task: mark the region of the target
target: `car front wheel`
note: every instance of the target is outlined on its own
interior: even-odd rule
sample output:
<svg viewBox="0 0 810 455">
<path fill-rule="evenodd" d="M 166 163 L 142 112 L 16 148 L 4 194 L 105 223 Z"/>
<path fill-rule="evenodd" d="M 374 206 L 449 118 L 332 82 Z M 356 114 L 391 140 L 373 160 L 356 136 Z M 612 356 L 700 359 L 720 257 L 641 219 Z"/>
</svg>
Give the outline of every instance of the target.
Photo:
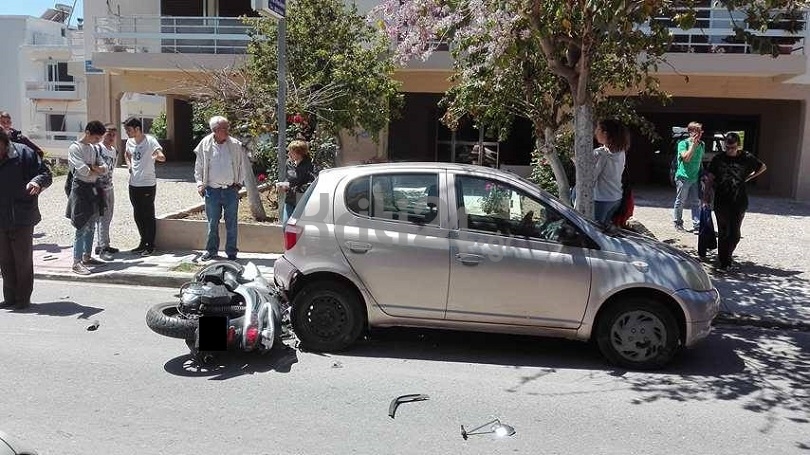
<svg viewBox="0 0 810 455">
<path fill-rule="evenodd" d="M 300 341 L 301 347 L 308 350 L 330 352 L 343 350 L 352 344 L 360 335 L 364 327 L 364 318 L 360 300 L 356 293 L 346 285 L 337 282 L 323 281 L 317 281 L 307 285 L 299 292 L 295 296 L 292 303 L 292 323 L 294 332 Z"/>
<path fill-rule="evenodd" d="M 602 354 L 612 363 L 629 369 L 648 370 L 664 367 L 674 357 L 680 345 L 680 336 L 676 320 L 672 313 L 665 305 L 652 299 L 636 298 L 612 306 L 606 310 L 597 323 L 596 340 Z"/>
</svg>

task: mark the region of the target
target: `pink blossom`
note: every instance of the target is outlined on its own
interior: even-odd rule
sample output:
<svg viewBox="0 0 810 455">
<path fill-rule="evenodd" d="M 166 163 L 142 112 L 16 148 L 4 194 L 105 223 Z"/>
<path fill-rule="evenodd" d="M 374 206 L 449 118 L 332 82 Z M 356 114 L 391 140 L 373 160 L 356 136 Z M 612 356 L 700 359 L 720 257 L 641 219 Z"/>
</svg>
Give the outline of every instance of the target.
<svg viewBox="0 0 810 455">
<path fill-rule="evenodd" d="M 257 177 L 258 182 L 263 182 L 267 179 L 266 175 L 262 173 L 263 174 L 259 174 Z"/>
</svg>

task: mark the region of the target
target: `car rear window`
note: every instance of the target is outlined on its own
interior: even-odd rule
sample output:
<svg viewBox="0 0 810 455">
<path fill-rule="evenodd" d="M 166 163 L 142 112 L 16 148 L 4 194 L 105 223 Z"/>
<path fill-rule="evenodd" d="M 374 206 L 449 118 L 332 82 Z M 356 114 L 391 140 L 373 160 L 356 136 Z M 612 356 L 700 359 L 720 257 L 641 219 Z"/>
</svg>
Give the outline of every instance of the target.
<svg viewBox="0 0 810 455">
<path fill-rule="evenodd" d="M 309 199 L 317 186 L 318 182 L 317 176 L 314 181 L 310 185 L 301 197 L 301 198 L 297 203 L 293 212 L 289 217 L 299 219 Z"/>
<path fill-rule="evenodd" d="M 438 175 L 434 173 L 410 173 L 406 174 L 377 174 L 356 179 L 348 184 L 345 191 L 345 199 L 347 208 L 357 215 L 394 221 L 406 221 L 422 224 L 438 224 Z"/>
</svg>

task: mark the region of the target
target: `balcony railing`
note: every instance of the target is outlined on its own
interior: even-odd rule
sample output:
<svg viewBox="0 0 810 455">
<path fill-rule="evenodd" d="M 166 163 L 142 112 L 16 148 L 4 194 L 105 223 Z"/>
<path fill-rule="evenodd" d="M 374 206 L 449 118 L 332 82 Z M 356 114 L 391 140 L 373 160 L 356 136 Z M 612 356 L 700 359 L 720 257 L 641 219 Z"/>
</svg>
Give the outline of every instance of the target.
<svg viewBox="0 0 810 455">
<path fill-rule="evenodd" d="M 27 44 L 37 46 L 63 46 L 67 44 L 67 42 L 65 38 L 61 36 L 42 32 L 32 32 L 28 41 Z"/>
<path fill-rule="evenodd" d="M 26 97 L 30 99 L 72 100 L 82 99 L 78 89 L 78 83 L 65 81 L 28 81 L 25 83 L 26 91 Z"/>
<path fill-rule="evenodd" d="M 29 138 L 35 141 L 77 141 L 81 134 L 77 132 L 57 131 L 38 131 L 36 132 L 29 132 L 27 135 Z"/>
<path fill-rule="evenodd" d="M 677 26 L 672 19 L 663 17 L 654 20 L 669 27 L 673 39 L 668 52 L 679 53 L 727 53 L 746 54 L 757 53 L 750 45 L 737 38 L 734 27 L 744 25 L 745 14 L 740 11 L 729 12 L 725 7 L 717 8 L 696 8 L 696 21 L 693 28 L 684 30 Z M 780 54 L 805 53 L 804 46 L 807 31 L 808 11 L 802 11 L 799 17 L 782 19 L 778 21 L 769 29 L 765 31 L 749 29 L 747 31 L 757 36 L 775 38 Z M 798 33 L 788 31 L 792 26 Z M 641 29 L 649 30 L 649 26 Z"/>
<path fill-rule="evenodd" d="M 121 17 L 97 17 L 94 26 L 96 52 L 166 53 L 203 54 L 244 54 L 250 39 L 248 33 L 249 27 L 238 18 L 226 17 L 177 17 L 133 16 Z"/>
<path fill-rule="evenodd" d="M 71 61 L 85 61 L 84 34 L 84 30 L 71 30 L 68 36 L 68 40 L 71 53 Z"/>
</svg>

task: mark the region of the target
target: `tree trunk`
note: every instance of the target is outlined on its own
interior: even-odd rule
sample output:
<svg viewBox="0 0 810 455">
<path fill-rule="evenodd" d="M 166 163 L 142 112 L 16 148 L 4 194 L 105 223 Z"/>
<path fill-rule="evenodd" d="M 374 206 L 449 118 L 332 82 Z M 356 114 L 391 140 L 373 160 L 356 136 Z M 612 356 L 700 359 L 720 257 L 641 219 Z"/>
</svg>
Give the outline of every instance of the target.
<svg viewBox="0 0 810 455">
<path fill-rule="evenodd" d="M 262 203 L 260 193 L 258 187 L 256 178 L 251 169 L 251 171 L 247 174 L 245 183 L 251 214 L 256 221 L 263 221 L 267 219 L 267 216 Z"/>
<path fill-rule="evenodd" d="M 594 169 L 596 160 L 593 151 L 593 106 L 589 100 L 582 104 L 574 106 L 575 147 L 576 179 L 576 210 L 587 217 L 593 219 L 594 215 L 593 191 L 595 183 Z"/>
<path fill-rule="evenodd" d="M 544 143 L 538 139 L 536 146 L 541 150 L 551 166 L 556 182 L 558 190 L 558 198 L 567 205 L 571 207 L 570 190 L 570 186 L 564 166 L 557 151 L 552 128 L 547 127 L 544 131 Z"/>
<path fill-rule="evenodd" d="M 252 168 L 252 163 L 245 148 L 245 156 L 242 164 L 246 167 L 245 172 L 246 178 L 244 182 L 250 207 L 251 214 L 256 221 L 263 221 L 267 219 L 267 216 L 262 203 L 257 181 Z"/>
</svg>

